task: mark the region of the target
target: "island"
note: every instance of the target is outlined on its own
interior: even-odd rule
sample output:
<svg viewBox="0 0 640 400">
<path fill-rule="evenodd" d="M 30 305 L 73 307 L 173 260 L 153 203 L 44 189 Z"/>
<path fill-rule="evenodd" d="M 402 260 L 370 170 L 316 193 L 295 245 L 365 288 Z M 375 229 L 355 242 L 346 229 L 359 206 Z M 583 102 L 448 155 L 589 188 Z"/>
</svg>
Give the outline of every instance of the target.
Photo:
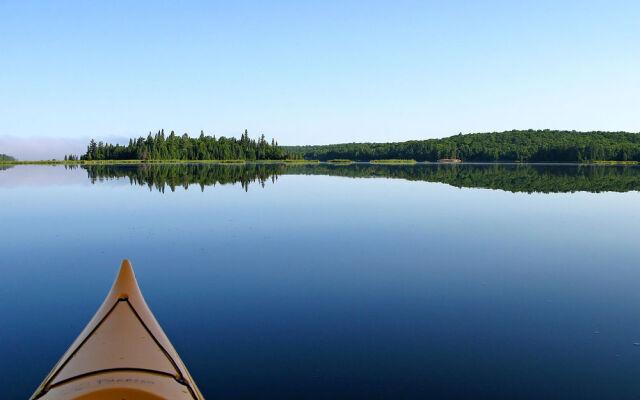
<svg viewBox="0 0 640 400">
<path fill-rule="evenodd" d="M 82 155 L 69 154 L 65 156 L 65 161 L 90 161 L 109 160 L 132 161 L 197 161 L 234 162 L 280 160 L 303 160 L 300 155 L 291 153 L 285 150 L 273 139 L 270 144 L 263 135 L 256 140 L 250 138 L 246 129 L 239 139 L 232 137 L 228 138 L 223 136 L 218 137 L 205 135 L 202 130 L 199 137 L 193 138 L 186 133 L 177 136 L 173 130 L 166 137 L 163 129 L 154 134 L 149 133 L 147 137 L 131 138 L 128 145 L 123 145 L 98 142 L 92 139 L 87 147 L 86 153 Z"/>
</svg>

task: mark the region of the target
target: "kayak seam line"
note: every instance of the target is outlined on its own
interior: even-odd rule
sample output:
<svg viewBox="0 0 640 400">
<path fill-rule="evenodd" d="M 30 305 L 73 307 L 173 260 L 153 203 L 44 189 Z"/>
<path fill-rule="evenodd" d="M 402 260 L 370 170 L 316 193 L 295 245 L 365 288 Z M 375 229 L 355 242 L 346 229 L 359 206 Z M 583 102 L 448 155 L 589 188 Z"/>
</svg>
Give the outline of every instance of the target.
<svg viewBox="0 0 640 400">
<path fill-rule="evenodd" d="M 55 373 L 43 384 L 43 388 L 38 394 L 33 397 L 34 400 L 43 396 L 52 388 L 79 378 L 92 375 L 96 373 L 123 370 L 148 372 L 157 373 L 172 377 L 179 383 L 187 387 L 191 395 L 195 400 L 199 399 L 190 384 L 185 378 L 177 364 L 168 352 L 160 343 L 142 319 L 133 306 L 129 301 L 128 297 L 122 297 L 117 299 L 113 305 L 109 310 L 89 333 L 62 364 L 57 368 Z M 173 366 L 179 377 L 169 373 L 152 370 L 130 368 L 116 369 L 108 369 L 91 372 L 75 376 L 53 384 L 51 383 L 59 373 L 76 354 L 102 324 L 113 311 L 120 302 L 126 302 L 135 316 L 156 344 Z"/>
<path fill-rule="evenodd" d="M 170 362 L 178 374 L 180 376 L 178 377 L 173 376 L 176 381 L 181 384 L 187 387 L 190 393 L 195 400 L 199 400 L 195 393 L 188 381 L 185 378 L 182 372 L 176 363 L 167 350 L 166 350 L 147 326 L 130 302 L 128 298 L 125 298 L 121 301 L 125 301 L 129 306 L 132 311 L 141 324 L 154 341 L 159 348 Z"/>
<path fill-rule="evenodd" d="M 79 350 L 89 339 L 113 311 L 116 307 L 120 301 L 126 300 L 128 303 L 128 299 L 124 298 L 118 298 L 117 300 L 110 309 L 82 341 L 73 351 L 65 361 L 57 368 L 55 373 L 43 384 L 43 388 L 41 391 L 34 399 L 36 399 L 42 396 L 52 387 L 51 383 L 59 373 L 68 363 L 76 354 Z"/>
<path fill-rule="evenodd" d="M 158 374 L 176 379 L 172 374 L 166 372 L 155 370 L 140 368 L 111 368 L 109 369 L 103 369 L 89 372 L 77 375 L 66 379 L 51 385 L 49 389 L 52 389 L 75 380 L 90 376 L 104 373 L 121 372 L 138 372 Z"/>
<path fill-rule="evenodd" d="M 184 378 L 183 377 L 182 373 L 175 362 L 170 355 L 164 348 L 154 335 L 146 325 L 133 306 L 127 299 L 126 302 L 138 320 L 159 348 L 164 354 L 165 356 L 170 362 L 175 370 L 178 374 L 180 378 Z"/>
</svg>

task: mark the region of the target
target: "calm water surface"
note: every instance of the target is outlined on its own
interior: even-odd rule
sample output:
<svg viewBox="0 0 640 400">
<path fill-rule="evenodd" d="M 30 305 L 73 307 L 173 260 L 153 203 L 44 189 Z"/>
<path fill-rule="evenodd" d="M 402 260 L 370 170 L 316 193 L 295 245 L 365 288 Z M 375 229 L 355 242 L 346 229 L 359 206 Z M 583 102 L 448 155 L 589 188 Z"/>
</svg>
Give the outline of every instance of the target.
<svg viewBox="0 0 640 400">
<path fill-rule="evenodd" d="M 207 399 L 317 398 L 324 399 L 499 398 L 522 399 L 636 399 L 640 397 L 640 345 L 640 295 L 640 171 L 637 167 L 483 166 L 232 166 L 184 165 L 104 167 L 18 166 L 0 170 L 0 355 L 5 399 L 28 398 L 101 304 L 123 258 L 131 259 L 147 301 Z"/>
</svg>

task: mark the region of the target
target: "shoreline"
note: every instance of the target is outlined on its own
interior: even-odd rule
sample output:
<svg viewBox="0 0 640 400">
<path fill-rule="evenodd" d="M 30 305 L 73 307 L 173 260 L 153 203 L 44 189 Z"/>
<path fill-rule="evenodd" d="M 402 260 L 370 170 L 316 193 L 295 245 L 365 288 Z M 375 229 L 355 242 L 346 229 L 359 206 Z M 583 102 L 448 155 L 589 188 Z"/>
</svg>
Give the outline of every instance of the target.
<svg viewBox="0 0 640 400">
<path fill-rule="evenodd" d="M 134 165 L 157 164 L 293 164 L 320 164 L 343 165 L 361 164 L 378 165 L 396 165 L 400 166 L 415 165 L 534 165 L 583 166 L 591 165 L 598 166 L 638 166 L 640 163 L 636 161 L 609 161 L 577 162 L 557 162 L 553 161 L 535 162 L 501 161 L 477 161 L 465 162 L 415 161 L 416 160 L 398 161 L 381 160 L 361 161 L 343 160 L 339 161 L 331 160 L 324 161 L 316 160 L 90 160 L 75 161 L 53 160 L 35 160 L 33 161 L 0 161 L 0 165 Z"/>
</svg>

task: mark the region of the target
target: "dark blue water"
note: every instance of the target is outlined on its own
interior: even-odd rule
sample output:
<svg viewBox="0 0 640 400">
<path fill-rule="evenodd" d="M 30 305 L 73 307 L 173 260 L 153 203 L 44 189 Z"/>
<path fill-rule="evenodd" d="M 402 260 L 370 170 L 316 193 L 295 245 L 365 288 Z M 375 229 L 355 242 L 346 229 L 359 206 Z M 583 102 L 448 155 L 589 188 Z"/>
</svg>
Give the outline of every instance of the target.
<svg viewBox="0 0 640 400">
<path fill-rule="evenodd" d="M 179 170 L 113 166 L 108 172 L 47 166 L 18 166 L 0 171 L 0 375 L 5 383 L 4 399 L 28 398 L 101 304 L 124 257 L 130 259 L 148 303 L 207 398 L 260 399 L 268 398 L 353 399 L 472 398 L 636 399 L 640 397 L 640 335 L 640 200 L 637 167 L 586 172 L 570 166 L 559 171 L 534 168 L 515 175 L 478 166 L 444 167 L 443 179 L 421 180 L 423 165 L 392 180 L 388 169 L 336 173 L 355 177 L 328 175 L 326 170 L 284 169 L 234 181 L 210 171 L 194 177 Z M 536 193 L 539 184 L 548 188 L 550 184 L 561 193 Z M 603 191 L 603 182 L 623 189 L 613 192 Z M 575 190 L 566 190 L 575 180 L 583 183 Z M 190 186 L 175 185 L 176 175 Z M 498 189 L 483 189 L 495 181 Z"/>
</svg>

